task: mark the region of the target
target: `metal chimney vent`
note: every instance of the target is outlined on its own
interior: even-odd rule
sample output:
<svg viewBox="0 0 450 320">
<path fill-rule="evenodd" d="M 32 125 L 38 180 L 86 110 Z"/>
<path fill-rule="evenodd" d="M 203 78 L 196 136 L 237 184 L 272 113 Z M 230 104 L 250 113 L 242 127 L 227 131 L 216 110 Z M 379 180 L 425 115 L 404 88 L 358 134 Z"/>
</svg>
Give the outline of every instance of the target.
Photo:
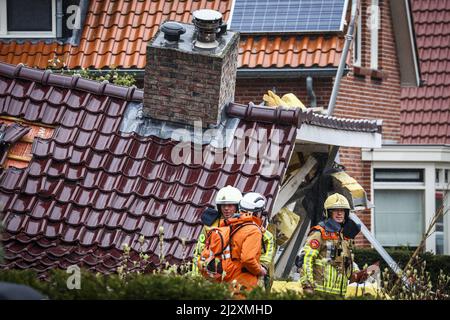
<svg viewBox="0 0 450 320">
<path fill-rule="evenodd" d="M 180 23 L 174 22 L 166 22 L 161 26 L 161 30 L 164 34 L 164 39 L 171 42 L 175 42 L 179 41 L 181 35 L 185 33 L 186 32 L 186 28 L 182 25 Z"/>
<path fill-rule="evenodd" d="M 193 24 L 195 25 L 197 34 L 196 40 L 194 42 L 195 47 L 206 49 L 210 49 L 215 48 L 220 44 L 216 39 L 226 32 L 227 25 L 222 23 L 222 14 L 218 11 L 207 9 L 201 9 L 193 12 Z"/>
</svg>

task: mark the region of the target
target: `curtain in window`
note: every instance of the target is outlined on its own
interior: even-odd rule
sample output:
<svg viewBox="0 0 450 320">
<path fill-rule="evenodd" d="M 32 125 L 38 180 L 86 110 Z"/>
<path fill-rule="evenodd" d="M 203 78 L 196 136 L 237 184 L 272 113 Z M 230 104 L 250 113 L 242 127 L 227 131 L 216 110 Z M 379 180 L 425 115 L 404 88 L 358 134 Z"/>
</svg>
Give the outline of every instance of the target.
<svg viewBox="0 0 450 320">
<path fill-rule="evenodd" d="M 389 246 L 404 246 L 402 245 L 416 246 L 420 243 L 423 231 L 424 223 L 424 192 L 420 190 L 375 190 L 375 212 L 374 216 L 375 226 L 375 235 L 377 239 L 382 245 Z"/>
</svg>

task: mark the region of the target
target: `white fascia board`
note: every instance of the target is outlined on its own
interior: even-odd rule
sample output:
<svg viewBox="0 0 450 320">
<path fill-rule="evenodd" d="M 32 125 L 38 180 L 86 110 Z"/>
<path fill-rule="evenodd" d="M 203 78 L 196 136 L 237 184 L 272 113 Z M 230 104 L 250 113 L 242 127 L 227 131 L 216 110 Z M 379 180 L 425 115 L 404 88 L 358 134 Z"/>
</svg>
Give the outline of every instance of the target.
<svg viewBox="0 0 450 320">
<path fill-rule="evenodd" d="M 414 68 L 416 76 L 416 86 L 419 87 L 420 85 L 420 77 L 421 77 L 419 69 L 419 63 L 417 55 L 417 51 L 416 44 L 414 38 L 415 34 L 414 33 L 414 28 L 412 20 L 411 22 L 412 11 L 410 7 L 409 2 L 408 0 L 404 0 L 406 9 L 406 13 L 408 24 L 409 36 L 410 34 L 411 49 L 414 62 Z"/>
<path fill-rule="evenodd" d="M 441 146 L 437 145 L 433 146 L 427 145 L 422 146 L 414 145 L 383 145 L 382 149 L 373 149 L 375 150 L 365 149 L 362 150 L 362 161 L 369 161 L 408 162 L 450 162 L 450 146 Z"/>
<path fill-rule="evenodd" d="M 381 134 L 377 133 L 363 132 L 340 130 L 307 124 L 302 124 L 300 128 L 297 131 L 296 141 L 300 142 L 304 141 L 329 145 L 348 147 L 371 148 L 381 148 L 382 144 L 382 138 Z"/>
</svg>

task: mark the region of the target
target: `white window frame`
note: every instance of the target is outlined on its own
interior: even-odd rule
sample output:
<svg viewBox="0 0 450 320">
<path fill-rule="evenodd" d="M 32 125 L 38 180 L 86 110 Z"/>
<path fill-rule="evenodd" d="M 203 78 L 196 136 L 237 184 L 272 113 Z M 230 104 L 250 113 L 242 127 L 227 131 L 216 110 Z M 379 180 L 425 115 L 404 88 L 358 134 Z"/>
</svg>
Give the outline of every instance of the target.
<svg viewBox="0 0 450 320">
<path fill-rule="evenodd" d="M 448 205 L 449 207 L 450 195 L 450 166 L 446 165 L 438 164 L 436 166 L 436 170 L 439 170 L 439 182 L 436 182 L 436 193 L 440 192 L 445 197 L 443 198 L 444 210 L 449 211 Z M 444 228 L 443 232 L 438 231 L 434 232 L 437 234 L 439 233 L 443 234 L 444 242 L 444 254 L 450 254 L 450 241 L 449 237 L 450 229 L 450 220 L 449 216 L 450 212 L 447 212 L 443 218 L 443 228 Z M 445 170 L 448 170 L 448 183 L 445 182 Z M 436 207 L 435 210 L 439 210 Z"/>
<path fill-rule="evenodd" d="M 0 38 L 52 38 L 56 37 L 56 0 L 51 0 L 52 12 L 52 31 L 19 31 L 9 32 L 7 29 L 7 0 L 0 0 Z"/>
<path fill-rule="evenodd" d="M 413 145 L 385 144 L 381 149 L 369 149 L 363 148 L 361 153 L 362 161 L 370 161 L 371 165 L 371 186 L 372 202 L 374 202 L 374 180 L 373 173 L 375 168 L 424 168 L 425 186 L 425 228 L 427 228 L 436 211 L 435 198 L 436 191 L 442 190 L 442 186 L 436 185 L 436 169 L 450 169 L 450 147 L 439 145 Z M 444 216 L 444 254 L 450 255 L 450 212 Z M 434 252 L 436 247 L 435 232 L 426 241 L 426 250 Z M 372 234 L 375 234 L 374 229 L 374 209 L 372 209 L 371 216 Z"/>
<path fill-rule="evenodd" d="M 370 61 L 370 68 L 373 70 L 377 70 L 379 66 L 379 33 L 380 23 L 381 23 L 380 19 L 381 17 L 379 5 L 379 0 L 371 0 L 371 5 L 369 8 L 370 16 L 369 14 L 370 20 L 368 23 L 370 32 L 370 46 L 371 44 L 370 53 L 371 58 Z"/>
<path fill-rule="evenodd" d="M 371 167 L 372 183 L 372 203 L 375 203 L 375 190 L 409 190 L 420 191 L 424 192 L 423 198 L 424 200 L 423 214 L 422 219 L 423 219 L 422 224 L 424 228 L 427 228 L 428 223 L 427 210 L 427 183 L 429 178 L 430 172 L 424 167 L 420 165 L 411 164 L 391 163 L 379 163 L 373 164 L 373 162 Z M 422 169 L 424 172 L 424 182 L 374 182 L 374 173 L 376 169 Z M 375 208 L 371 208 L 371 218 L 372 234 L 375 235 L 376 233 L 375 216 Z M 423 232 L 426 230 L 422 230 L 421 239 Z"/>
<path fill-rule="evenodd" d="M 362 42 L 362 13 L 360 10 L 357 19 L 357 24 L 355 30 L 356 36 L 354 37 L 353 48 L 353 65 L 359 67 L 361 67 L 362 56 L 361 58 L 362 50 L 361 51 Z"/>
</svg>

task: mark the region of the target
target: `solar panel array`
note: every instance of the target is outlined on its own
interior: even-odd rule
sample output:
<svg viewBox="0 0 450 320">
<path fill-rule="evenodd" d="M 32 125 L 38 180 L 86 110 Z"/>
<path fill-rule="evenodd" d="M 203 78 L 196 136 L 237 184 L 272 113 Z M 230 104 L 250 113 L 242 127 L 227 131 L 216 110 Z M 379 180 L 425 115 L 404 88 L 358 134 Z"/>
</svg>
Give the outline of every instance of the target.
<svg viewBox="0 0 450 320">
<path fill-rule="evenodd" d="M 342 22 L 343 14 L 347 8 L 347 0 L 235 0 L 234 6 L 231 18 L 231 24 L 230 29 L 246 33 L 292 32 L 303 32 L 342 31 Z"/>
</svg>

